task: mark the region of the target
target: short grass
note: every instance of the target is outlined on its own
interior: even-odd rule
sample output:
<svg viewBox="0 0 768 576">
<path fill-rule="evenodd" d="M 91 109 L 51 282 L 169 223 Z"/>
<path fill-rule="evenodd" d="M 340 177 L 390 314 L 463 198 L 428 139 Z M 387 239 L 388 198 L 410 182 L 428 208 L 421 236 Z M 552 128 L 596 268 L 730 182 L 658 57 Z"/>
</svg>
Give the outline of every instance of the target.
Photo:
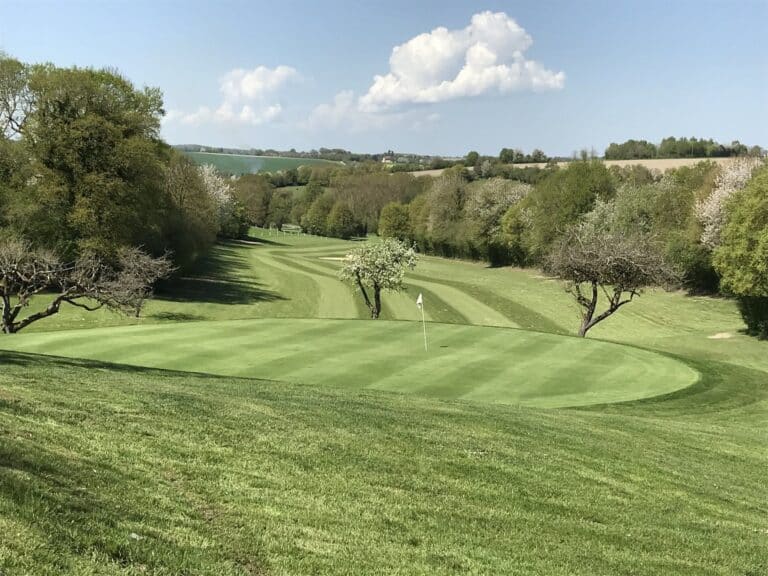
<svg viewBox="0 0 768 576">
<path fill-rule="evenodd" d="M 0 574 L 215 574 L 230 575 L 347 574 L 760 575 L 768 573 L 768 344 L 742 336 L 740 319 L 731 301 L 651 291 L 594 330 L 588 342 L 568 337 L 577 328 L 578 312 L 559 284 L 531 270 L 490 269 L 478 264 L 424 257 L 408 279 L 405 293 L 384 295 L 385 318 L 402 322 L 367 322 L 359 294 L 337 279 L 338 261 L 355 243 L 257 232 L 251 242 L 220 244 L 199 267 L 164 288 L 139 320 L 71 308 L 17 336 L 0 339 L 0 346 L 93 358 L 85 360 L 0 351 Z M 424 356 L 414 299 L 422 291 L 434 347 Z M 98 362 L 95 358 L 159 367 L 218 372 L 219 376 Z M 505 403 L 550 406 L 591 404 L 566 410 L 511 406 Z"/>
<path fill-rule="evenodd" d="M 700 374 L 682 362 L 646 350 L 600 341 L 543 333 L 487 327 L 430 323 L 428 334 L 432 351 L 424 352 L 421 327 L 415 322 L 271 319 L 267 320 L 180 323 L 22 334 L 2 344 L 6 347 L 29 352 L 109 361 L 124 364 L 323 385 L 355 389 L 364 388 L 410 393 L 445 399 L 457 399 L 543 407 L 562 407 L 623 401 L 665 394 L 693 384 Z"/>
<path fill-rule="evenodd" d="M 333 165 L 339 163 L 319 159 L 244 155 L 198 152 L 183 152 L 198 165 L 211 164 L 223 173 L 236 175 L 251 174 L 262 172 L 274 172 L 284 170 L 295 169 L 301 166 L 326 165 Z"/>
</svg>

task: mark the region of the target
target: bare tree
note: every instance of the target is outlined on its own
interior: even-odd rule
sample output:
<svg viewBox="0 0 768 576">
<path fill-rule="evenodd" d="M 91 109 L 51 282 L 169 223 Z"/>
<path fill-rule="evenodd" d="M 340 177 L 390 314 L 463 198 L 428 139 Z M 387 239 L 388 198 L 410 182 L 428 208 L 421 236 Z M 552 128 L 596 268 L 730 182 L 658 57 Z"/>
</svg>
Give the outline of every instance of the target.
<svg viewBox="0 0 768 576">
<path fill-rule="evenodd" d="M 136 248 L 126 248 L 119 253 L 116 266 L 111 266 L 95 256 L 86 255 L 71 263 L 63 263 L 50 251 L 33 248 L 27 241 L 16 239 L 0 240 L 0 296 L 1 306 L 0 327 L 4 333 L 15 333 L 35 322 L 58 313 L 62 304 L 66 303 L 91 311 L 106 307 L 127 314 L 138 315 L 144 303 L 151 296 L 153 282 L 170 274 L 173 268 L 168 257 L 154 258 Z M 24 315 L 34 295 L 44 293 L 52 293 L 52 300 L 43 309 Z"/>
<path fill-rule="evenodd" d="M 581 308 L 582 320 L 578 334 L 584 337 L 589 330 L 641 294 L 644 288 L 655 286 L 671 286 L 680 279 L 677 271 L 667 264 L 652 239 L 645 235 L 630 236 L 605 229 L 596 228 L 587 222 L 571 229 L 549 254 L 545 264 L 545 271 L 566 281 L 566 289 L 575 299 Z M 600 292 L 607 299 L 607 308 L 598 313 L 597 309 Z"/>
</svg>

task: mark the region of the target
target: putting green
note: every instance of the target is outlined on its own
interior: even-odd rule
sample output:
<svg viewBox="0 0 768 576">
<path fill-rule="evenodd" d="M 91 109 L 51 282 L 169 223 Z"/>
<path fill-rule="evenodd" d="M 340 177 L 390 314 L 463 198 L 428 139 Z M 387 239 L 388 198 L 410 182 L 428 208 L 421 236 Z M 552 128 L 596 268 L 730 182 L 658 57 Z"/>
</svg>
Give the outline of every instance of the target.
<svg viewBox="0 0 768 576">
<path fill-rule="evenodd" d="M 143 325 L 25 334 L 3 338 L 0 345 L 6 349 L 159 368 L 351 388 L 364 388 L 409 393 L 444 399 L 456 399 L 544 407 L 567 407 L 632 400 L 668 393 L 695 383 L 699 373 L 684 363 L 651 351 L 607 342 L 503 328 L 428 323 L 430 350 L 424 352 L 421 324 L 413 322 L 310 319 L 261 319 Z"/>
</svg>

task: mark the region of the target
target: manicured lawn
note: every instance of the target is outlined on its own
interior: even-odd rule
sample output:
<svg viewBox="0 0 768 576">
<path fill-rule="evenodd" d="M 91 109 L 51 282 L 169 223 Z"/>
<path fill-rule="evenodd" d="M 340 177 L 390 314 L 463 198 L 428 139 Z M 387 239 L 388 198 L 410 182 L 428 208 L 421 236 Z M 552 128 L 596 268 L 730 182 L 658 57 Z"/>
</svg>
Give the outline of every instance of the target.
<svg viewBox="0 0 768 576">
<path fill-rule="evenodd" d="M 20 334 L 1 342 L 4 347 L 22 351 L 107 361 L 116 363 L 332 386 L 396 391 L 446 399 L 460 399 L 544 407 L 558 407 L 615 402 L 664 394 L 693 384 L 700 375 L 684 363 L 649 351 L 595 340 L 510 329 L 431 323 L 428 331 L 432 349 L 424 352 L 421 327 L 415 322 L 275 319 L 215 322 L 196 322 Z"/>
</svg>

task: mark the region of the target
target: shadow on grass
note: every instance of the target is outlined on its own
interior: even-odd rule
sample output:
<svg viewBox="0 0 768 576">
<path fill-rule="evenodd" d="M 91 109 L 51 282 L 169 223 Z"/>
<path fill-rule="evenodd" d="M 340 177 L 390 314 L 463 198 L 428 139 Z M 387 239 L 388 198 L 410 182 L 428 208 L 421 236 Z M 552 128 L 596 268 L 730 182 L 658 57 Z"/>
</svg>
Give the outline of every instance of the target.
<svg viewBox="0 0 768 576">
<path fill-rule="evenodd" d="M 281 295 L 266 289 L 254 279 L 251 266 L 238 242 L 229 242 L 216 245 L 190 269 L 182 272 L 170 279 L 159 284 L 157 288 L 157 297 L 164 300 L 179 302 L 200 302 L 224 304 L 250 304 L 256 302 L 270 302 L 284 299 Z"/>
</svg>

